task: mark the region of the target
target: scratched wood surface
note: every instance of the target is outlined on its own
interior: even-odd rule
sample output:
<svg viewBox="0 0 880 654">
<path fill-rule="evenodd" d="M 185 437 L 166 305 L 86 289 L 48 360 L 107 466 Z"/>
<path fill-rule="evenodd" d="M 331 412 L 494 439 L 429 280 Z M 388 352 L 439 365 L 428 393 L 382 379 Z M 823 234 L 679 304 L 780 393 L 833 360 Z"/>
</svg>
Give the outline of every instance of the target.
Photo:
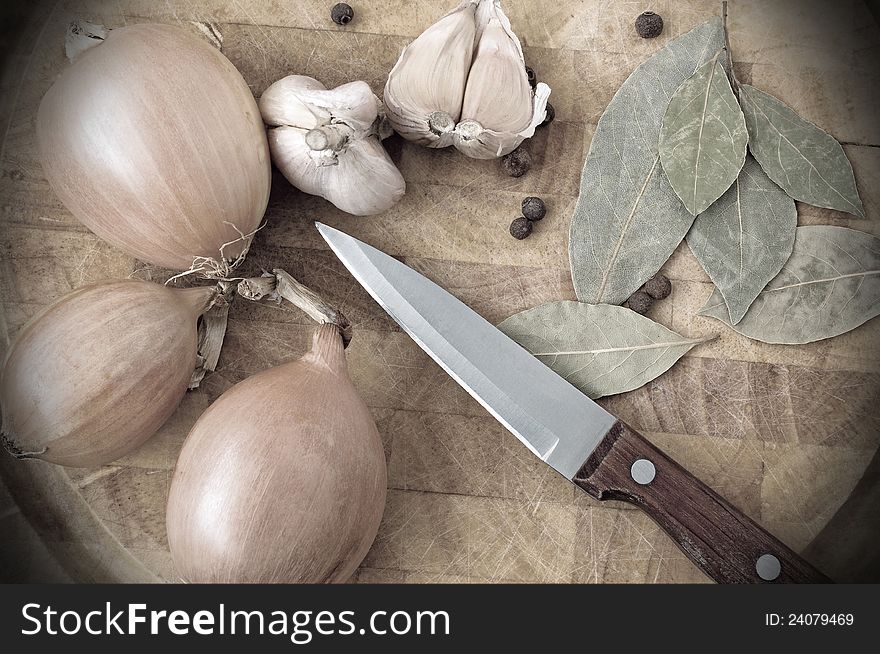
<svg viewBox="0 0 880 654">
<path fill-rule="evenodd" d="M 596 122 L 616 89 L 638 64 L 668 41 L 719 11 L 715 1 L 507 0 L 505 4 L 529 63 L 552 88 L 557 120 L 530 141 L 535 167 L 521 179 L 506 178 L 497 162 L 471 161 L 453 150 L 429 151 L 393 138 L 386 144 L 407 181 L 407 195 L 383 216 L 355 219 L 321 200 L 298 192 L 275 172 L 266 228 L 258 234 L 244 271 L 282 267 L 341 306 L 357 329 L 348 354 L 353 379 L 373 412 L 384 440 L 389 474 L 388 504 L 377 539 L 353 582 L 702 582 L 707 580 L 646 516 L 622 504 L 600 505 L 542 465 L 418 349 L 347 275 L 312 227 L 315 218 L 341 228 L 397 256 L 442 285 L 494 322 L 543 302 L 574 298 L 567 262 L 567 234 L 584 160 Z M 847 500 L 873 458 L 880 440 L 880 320 L 838 338 L 795 348 L 752 342 L 695 313 L 712 291 L 711 283 L 683 244 L 663 269 L 673 281 L 673 295 L 653 307 L 650 317 L 691 337 L 718 332 L 719 340 L 696 348 L 668 373 L 636 391 L 601 402 L 797 551 L 804 550 Z M 65 65 L 62 35 L 74 16 L 113 26 L 149 21 L 179 24 L 209 40 L 232 60 L 257 96 L 273 81 L 291 72 L 314 76 L 329 86 L 362 78 L 379 93 L 400 49 L 457 0 L 353 0 L 357 19 L 343 30 L 328 21 L 329 0 L 167 0 L 64 0 L 38 9 L 8 49 L 0 80 L 0 225 L 0 344 L 5 349 L 21 324 L 48 302 L 90 281 L 131 275 L 163 282 L 168 272 L 150 269 L 100 241 L 72 218 L 48 188 L 35 152 L 34 123 L 39 100 Z M 164 530 L 165 499 L 176 455 L 193 421 L 220 393 L 250 374 L 302 354 L 311 330 L 308 319 L 291 309 L 239 303 L 233 307 L 221 364 L 151 441 L 125 459 L 99 469 L 75 470 L 0 457 L 0 529 L 4 536 L 0 576 L 12 580 L 176 580 Z M 730 10 L 731 37 L 739 78 L 772 92 L 845 143 L 869 217 L 864 220 L 799 204 L 800 224 L 833 223 L 880 234 L 880 125 L 874 116 L 880 93 L 877 25 L 861 2 L 733 0 Z M 550 210 L 530 238 L 518 243 L 506 231 L 525 195 L 543 196 Z M 809 556 L 834 578 L 853 578 L 851 563 L 831 546 L 812 547 Z M 874 525 L 863 511 L 835 524 L 849 554 Z M 633 19 L 646 8 L 662 13 L 666 27 L 660 39 L 642 40 L 633 33 Z"/>
</svg>

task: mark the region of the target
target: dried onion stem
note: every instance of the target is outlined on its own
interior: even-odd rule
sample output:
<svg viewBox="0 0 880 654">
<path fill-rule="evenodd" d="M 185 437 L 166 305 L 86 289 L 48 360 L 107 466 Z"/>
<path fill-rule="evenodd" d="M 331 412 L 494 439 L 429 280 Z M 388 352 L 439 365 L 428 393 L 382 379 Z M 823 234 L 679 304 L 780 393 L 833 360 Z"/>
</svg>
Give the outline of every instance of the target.
<svg viewBox="0 0 880 654">
<path fill-rule="evenodd" d="M 241 279 L 238 284 L 237 293 L 243 297 L 252 301 L 284 299 L 300 309 L 317 322 L 323 324 L 332 324 L 336 326 L 346 348 L 352 339 L 352 327 L 350 322 L 341 311 L 331 306 L 313 291 L 302 284 L 283 269 L 273 269 L 272 273 L 265 273 L 262 277 Z"/>
<path fill-rule="evenodd" d="M 218 363 L 224 340 L 227 327 L 229 308 L 235 293 L 235 283 L 220 280 L 218 284 L 218 292 L 211 305 L 200 318 L 198 330 L 199 338 L 198 346 L 197 363 L 188 386 L 189 390 L 197 388 L 207 373 L 214 371 Z"/>
</svg>

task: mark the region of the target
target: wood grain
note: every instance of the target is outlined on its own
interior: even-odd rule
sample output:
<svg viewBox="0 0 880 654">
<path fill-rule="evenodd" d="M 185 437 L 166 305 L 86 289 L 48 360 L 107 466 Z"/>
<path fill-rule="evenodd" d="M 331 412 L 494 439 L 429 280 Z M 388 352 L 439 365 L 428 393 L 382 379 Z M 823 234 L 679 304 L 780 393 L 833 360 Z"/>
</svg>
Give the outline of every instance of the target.
<svg viewBox="0 0 880 654">
<path fill-rule="evenodd" d="M 598 500 L 616 499 L 630 503 L 644 511 L 668 533 L 689 559 L 714 580 L 721 583 L 760 583 L 765 580 L 777 583 L 829 583 L 828 578 L 662 452 L 625 423 L 617 422 L 575 476 L 573 482 Z M 766 579 L 760 576 L 756 564 L 763 555 L 773 555 L 782 566 L 778 576 Z M 653 465 L 651 479 L 637 480 L 632 467 L 639 462 Z"/>
<path fill-rule="evenodd" d="M 264 230 L 258 234 L 244 272 L 249 275 L 280 266 L 339 305 L 355 325 L 354 339 L 347 353 L 352 378 L 377 420 L 389 465 L 388 501 L 381 532 L 355 580 L 366 582 L 699 582 L 708 580 L 650 518 L 621 501 L 597 502 L 540 464 L 417 347 L 346 273 L 311 226 L 317 218 L 402 258 L 494 322 L 543 302 L 573 299 L 566 252 L 568 224 L 595 122 L 620 84 L 644 58 L 719 10 L 716 0 L 659 0 L 649 3 L 610 3 L 605 0 L 503 0 L 530 64 L 552 88 L 557 118 L 528 144 L 536 165 L 520 179 L 506 177 L 495 162 L 473 161 L 450 151 L 429 151 L 392 138 L 387 147 L 408 182 L 408 193 L 390 213 L 363 219 L 343 215 L 323 200 L 297 192 L 276 171 Z M 602 403 L 789 546 L 800 552 L 823 529 L 859 481 L 879 444 L 880 323 L 876 320 L 831 341 L 792 348 L 755 343 L 696 314 L 713 289 L 685 244 L 663 268 L 673 280 L 673 295 L 653 307 L 649 316 L 688 337 L 719 333 L 719 340 L 696 349 L 660 378 L 638 390 Z M 31 22 L 20 31 L 0 74 L 0 350 L 28 317 L 66 292 L 95 280 L 130 276 L 163 282 L 168 273 L 129 258 L 97 239 L 73 218 L 49 189 L 36 152 L 34 122 L 40 99 L 64 67 L 63 36 L 68 21 L 79 17 L 113 26 L 162 21 L 204 33 L 189 21 L 211 22 L 223 51 L 242 72 L 255 95 L 281 75 L 305 72 L 328 84 L 363 78 L 378 91 L 402 47 L 456 0 L 364 0 L 353 4 L 358 16 L 346 29 L 331 24 L 324 0 L 170 0 L 160 3 L 143 0 L 35 0 Z M 230 332 L 217 369 L 184 402 L 156 437 L 122 460 L 98 469 L 70 470 L 29 467 L 0 471 L 10 492 L 0 507 L 0 527 L 27 557 L 16 574 L 21 578 L 175 579 L 164 535 L 164 510 L 169 474 L 185 436 L 201 412 L 235 381 L 307 351 L 311 330 L 307 317 L 288 309 L 238 302 L 230 312 Z M 799 205 L 800 224 L 832 223 L 878 233 L 880 225 L 880 140 L 874 108 L 878 91 L 880 36 L 862 1 L 731 0 L 732 45 L 742 79 L 772 92 L 845 142 L 869 217 L 867 221 Z M 524 242 L 512 240 L 505 232 L 525 195 L 541 195 L 549 214 Z M 861 511 L 839 529 L 849 541 L 876 542 L 876 519 Z M 631 27 L 636 15 L 647 8 L 662 14 L 666 28 L 658 39 L 640 39 Z M 839 579 L 845 560 L 826 548 L 817 562 Z"/>
</svg>

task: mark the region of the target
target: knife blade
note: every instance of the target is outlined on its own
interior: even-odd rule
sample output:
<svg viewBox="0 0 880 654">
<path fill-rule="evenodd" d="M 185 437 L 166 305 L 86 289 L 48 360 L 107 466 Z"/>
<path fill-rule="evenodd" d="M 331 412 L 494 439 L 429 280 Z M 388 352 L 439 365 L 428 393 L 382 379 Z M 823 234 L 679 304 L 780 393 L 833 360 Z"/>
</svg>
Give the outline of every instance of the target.
<svg viewBox="0 0 880 654">
<path fill-rule="evenodd" d="M 646 511 L 676 542 L 686 555 L 708 575 L 719 582 L 829 582 L 823 574 L 739 511 L 636 432 L 593 401 L 454 296 L 393 257 L 334 228 L 316 222 L 317 229 L 339 259 L 371 296 L 432 359 L 543 462 L 599 500 L 615 499 L 629 502 Z"/>
</svg>

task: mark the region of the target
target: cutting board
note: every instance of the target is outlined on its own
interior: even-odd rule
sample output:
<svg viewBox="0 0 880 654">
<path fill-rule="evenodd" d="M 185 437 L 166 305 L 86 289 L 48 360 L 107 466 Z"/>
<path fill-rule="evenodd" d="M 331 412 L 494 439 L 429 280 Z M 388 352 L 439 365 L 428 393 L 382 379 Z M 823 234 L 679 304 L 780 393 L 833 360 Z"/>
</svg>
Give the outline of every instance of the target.
<svg viewBox="0 0 880 654">
<path fill-rule="evenodd" d="M 348 217 L 321 199 L 296 191 L 275 171 L 266 227 L 256 237 L 243 273 L 281 267 L 341 307 L 356 327 L 347 357 L 354 382 L 370 407 L 382 434 L 388 465 L 388 500 L 378 537 L 353 582 L 702 582 L 707 580 L 645 515 L 622 504 L 594 502 L 538 461 L 447 376 L 394 324 L 341 267 L 312 226 L 316 218 L 395 255 L 494 321 L 545 302 L 575 298 L 568 269 L 567 230 L 579 190 L 580 173 L 596 123 L 615 91 L 637 65 L 672 39 L 719 12 L 715 0 L 612 2 L 605 0 L 505 0 L 504 5 L 524 46 L 527 61 L 551 88 L 557 119 L 528 142 L 535 166 L 519 180 L 506 176 L 497 161 L 469 160 L 454 150 L 430 151 L 393 138 L 385 143 L 407 181 L 406 197 L 381 217 Z M 684 244 L 663 268 L 674 284 L 672 296 L 656 304 L 648 316 L 688 336 L 720 335 L 714 342 L 697 347 L 667 373 L 641 389 L 601 401 L 604 406 L 641 431 L 795 550 L 804 551 L 849 498 L 877 450 L 880 439 L 880 321 L 875 320 L 840 338 L 789 348 L 753 342 L 696 313 L 711 293 L 712 285 Z M 329 21 L 330 0 L 68 1 L 36 10 L 7 52 L 2 79 L 0 330 L 3 349 L 25 321 L 50 301 L 92 280 L 129 276 L 162 282 L 169 276 L 106 245 L 73 219 L 47 187 L 35 149 L 34 122 L 40 99 L 66 64 L 62 44 L 66 25 L 75 16 L 114 27 L 139 22 L 175 23 L 212 42 L 237 66 L 257 97 L 272 82 L 292 72 L 313 76 L 329 86 L 362 78 L 380 95 L 388 72 L 404 47 L 456 0 L 353 0 L 356 19 L 344 29 Z M 203 410 L 231 385 L 258 371 L 304 354 L 313 326 L 294 308 L 239 302 L 233 306 L 221 363 L 150 442 L 118 462 L 96 469 L 70 469 L 1 457 L 0 528 L 4 541 L 0 573 L 9 580 L 174 581 L 176 576 L 165 536 L 164 507 L 175 458 L 189 429 Z M 862 3 L 733 1 L 730 6 L 731 37 L 739 79 L 770 91 L 844 142 L 869 216 L 866 220 L 799 204 L 799 224 L 835 224 L 880 234 L 880 126 L 875 117 L 880 80 L 878 28 Z M 510 238 L 507 227 L 527 194 L 543 197 L 549 213 L 524 242 Z M 851 562 L 827 540 L 807 553 L 837 579 L 853 577 Z M 837 518 L 834 531 L 851 545 L 869 537 L 873 522 L 857 511 L 858 519 Z M 660 38 L 644 41 L 634 33 L 633 19 L 647 8 L 662 14 L 666 26 Z M 877 465 L 860 487 L 871 489 Z"/>
</svg>

